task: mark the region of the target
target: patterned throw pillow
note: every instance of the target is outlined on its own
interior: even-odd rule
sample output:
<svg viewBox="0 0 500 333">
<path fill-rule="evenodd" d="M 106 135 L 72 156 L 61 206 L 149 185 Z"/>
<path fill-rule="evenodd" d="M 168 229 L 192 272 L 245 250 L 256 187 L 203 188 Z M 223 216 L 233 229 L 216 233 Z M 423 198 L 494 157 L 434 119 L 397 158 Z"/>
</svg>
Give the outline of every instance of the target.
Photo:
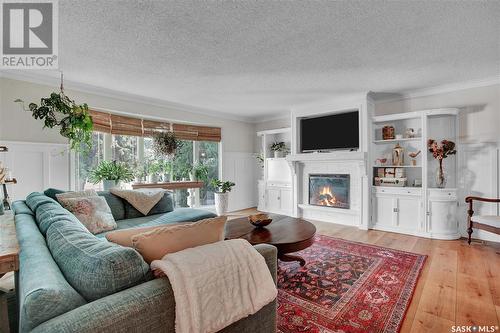
<svg viewBox="0 0 500 333">
<path fill-rule="evenodd" d="M 110 209 L 105 199 L 99 196 L 86 196 L 88 197 L 67 198 L 63 199 L 59 198 L 61 205 L 76 216 L 77 218 L 91 233 L 96 234 L 115 229 L 117 226 Z"/>
</svg>

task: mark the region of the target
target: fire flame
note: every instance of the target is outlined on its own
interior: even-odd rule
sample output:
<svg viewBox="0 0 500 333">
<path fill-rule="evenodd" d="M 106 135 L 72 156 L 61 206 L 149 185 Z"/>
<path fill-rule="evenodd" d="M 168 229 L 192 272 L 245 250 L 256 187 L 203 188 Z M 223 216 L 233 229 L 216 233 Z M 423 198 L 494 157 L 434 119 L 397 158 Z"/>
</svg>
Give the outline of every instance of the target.
<svg viewBox="0 0 500 333">
<path fill-rule="evenodd" d="M 318 201 L 319 205 L 328 206 L 335 206 L 337 203 L 337 199 L 329 186 L 323 186 L 319 192 L 319 199 Z"/>
</svg>

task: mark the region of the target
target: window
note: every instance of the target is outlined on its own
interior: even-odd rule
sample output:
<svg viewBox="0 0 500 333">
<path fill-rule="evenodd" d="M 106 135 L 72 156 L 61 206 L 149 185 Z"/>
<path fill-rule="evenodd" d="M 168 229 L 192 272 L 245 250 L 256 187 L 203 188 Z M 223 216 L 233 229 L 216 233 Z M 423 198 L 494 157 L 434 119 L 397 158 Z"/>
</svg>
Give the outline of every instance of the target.
<svg viewBox="0 0 500 333">
<path fill-rule="evenodd" d="M 94 189 L 98 190 L 101 189 L 100 184 L 93 184 L 89 182 L 88 177 L 89 171 L 96 166 L 100 162 L 104 159 L 104 134 L 99 132 L 94 132 L 92 136 L 92 147 L 89 153 L 80 153 L 76 162 L 77 178 L 77 189 Z"/>
<path fill-rule="evenodd" d="M 79 154 L 77 160 L 77 189 L 102 189 L 101 184 L 91 184 L 88 180 L 88 172 L 102 160 L 114 160 L 126 163 L 135 170 L 153 170 L 158 176 L 158 181 L 176 181 L 189 180 L 193 164 L 204 164 L 208 170 L 208 180 L 219 177 L 219 142 L 182 140 L 174 158 L 170 160 L 156 157 L 153 150 L 153 138 L 127 135 L 107 134 L 99 132 L 93 132 L 93 146 L 89 155 Z M 214 204 L 214 191 L 207 181 L 203 187 L 194 191 L 196 206 L 209 206 Z M 188 207 L 189 192 L 185 189 L 174 190 L 174 199 L 176 207 Z M 141 180 L 151 181 L 144 175 Z"/>
</svg>

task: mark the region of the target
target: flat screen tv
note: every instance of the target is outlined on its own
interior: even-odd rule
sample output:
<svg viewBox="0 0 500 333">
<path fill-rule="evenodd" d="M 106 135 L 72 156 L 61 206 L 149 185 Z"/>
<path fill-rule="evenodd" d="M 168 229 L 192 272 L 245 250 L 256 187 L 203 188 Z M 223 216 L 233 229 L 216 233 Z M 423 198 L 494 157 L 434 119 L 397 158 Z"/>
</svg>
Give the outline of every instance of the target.
<svg viewBox="0 0 500 333">
<path fill-rule="evenodd" d="M 301 119 L 300 124 L 301 152 L 306 152 L 340 150 L 355 150 L 359 148 L 359 111 L 340 113 L 325 116 L 306 118 Z"/>
</svg>

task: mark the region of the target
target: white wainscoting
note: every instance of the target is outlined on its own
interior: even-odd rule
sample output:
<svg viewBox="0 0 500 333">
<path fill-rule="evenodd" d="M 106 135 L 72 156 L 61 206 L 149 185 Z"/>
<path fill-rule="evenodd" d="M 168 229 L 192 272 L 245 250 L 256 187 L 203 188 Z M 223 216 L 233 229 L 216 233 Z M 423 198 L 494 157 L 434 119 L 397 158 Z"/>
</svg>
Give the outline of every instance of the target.
<svg viewBox="0 0 500 333">
<path fill-rule="evenodd" d="M 467 224 L 467 205 L 464 201 L 466 196 L 475 196 L 492 198 L 496 198 L 500 197 L 499 160 L 499 145 L 494 143 L 482 143 L 480 144 L 461 144 L 458 151 L 459 161 L 459 209 L 458 213 L 459 227 L 462 236 L 467 236 L 466 232 Z M 499 215 L 500 209 L 498 204 L 478 202 L 474 204 L 474 214 L 481 215 Z M 474 230 L 473 237 L 491 241 L 500 242 L 500 236 L 481 230 Z"/>
<path fill-rule="evenodd" d="M 7 146 L 10 151 L 0 154 L 0 159 L 6 167 L 12 171 L 12 175 L 18 180 L 17 184 L 8 186 L 9 196 L 14 200 L 24 199 L 30 193 L 36 191 L 42 191 L 49 187 L 64 189 L 70 189 L 70 159 L 68 149 L 68 145 L 62 144 L 37 143 L 31 142 L 6 141 L 2 141 L 1 144 Z"/>
<path fill-rule="evenodd" d="M 256 177 L 256 162 L 252 153 L 234 152 L 224 152 L 222 158 L 222 180 L 227 181 L 225 180 L 233 181 L 236 185 L 231 192 L 229 196 L 229 211 L 232 211 L 257 206 Z"/>
</svg>

